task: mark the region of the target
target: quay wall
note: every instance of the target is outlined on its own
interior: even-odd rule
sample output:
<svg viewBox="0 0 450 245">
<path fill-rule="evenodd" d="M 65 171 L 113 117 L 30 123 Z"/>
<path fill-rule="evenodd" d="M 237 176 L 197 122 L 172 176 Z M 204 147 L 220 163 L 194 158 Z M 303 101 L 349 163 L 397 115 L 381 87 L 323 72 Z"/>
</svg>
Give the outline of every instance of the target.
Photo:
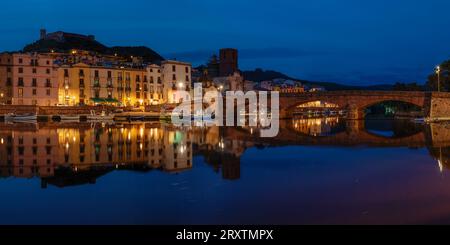
<svg viewBox="0 0 450 245">
<path fill-rule="evenodd" d="M 21 114 L 36 113 L 41 116 L 64 115 L 83 115 L 90 114 L 90 111 L 93 110 L 97 112 L 105 111 L 109 112 L 114 111 L 117 107 L 97 106 L 81 106 L 67 107 L 45 106 L 36 106 L 14 105 L 0 105 L 0 116 L 2 116 L 11 113 Z"/>
</svg>

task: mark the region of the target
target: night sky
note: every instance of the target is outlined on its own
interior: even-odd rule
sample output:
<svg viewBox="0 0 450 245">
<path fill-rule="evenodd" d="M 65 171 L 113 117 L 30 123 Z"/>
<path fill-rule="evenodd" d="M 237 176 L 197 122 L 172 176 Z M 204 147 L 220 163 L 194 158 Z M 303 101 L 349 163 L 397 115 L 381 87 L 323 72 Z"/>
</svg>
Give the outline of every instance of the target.
<svg viewBox="0 0 450 245">
<path fill-rule="evenodd" d="M 277 70 L 298 78 L 320 81 L 327 81 L 363 85 L 400 82 L 425 82 L 427 76 L 438 63 L 450 58 L 450 13 L 450 0 L 383 0 L 371 1 L 349 0 L 280 0 L 276 1 L 260 0 L 174 0 L 170 1 L 136 0 L 85 0 L 69 1 L 37 0 L 2 1 L 0 20 L 0 51 L 18 50 L 38 38 L 40 28 L 45 27 L 49 32 L 61 30 L 86 34 L 94 34 L 99 41 L 107 45 L 147 45 L 168 58 L 190 61 L 196 65 L 206 62 L 209 56 L 222 47 L 234 47 L 240 49 L 240 65 L 243 70 L 260 68 Z"/>
</svg>

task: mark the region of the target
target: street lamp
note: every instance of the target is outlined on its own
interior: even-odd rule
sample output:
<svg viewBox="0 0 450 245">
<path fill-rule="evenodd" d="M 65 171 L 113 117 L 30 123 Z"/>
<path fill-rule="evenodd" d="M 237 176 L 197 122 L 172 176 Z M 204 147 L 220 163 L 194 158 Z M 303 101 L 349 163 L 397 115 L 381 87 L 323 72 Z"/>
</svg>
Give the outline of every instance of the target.
<svg viewBox="0 0 450 245">
<path fill-rule="evenodd" d="M 440 92 L 440 74 L 441 70 L 440 66 L 437 66 L 436 68 L 436 72 L 438 80 L 438 92 Z"/>
</svg>

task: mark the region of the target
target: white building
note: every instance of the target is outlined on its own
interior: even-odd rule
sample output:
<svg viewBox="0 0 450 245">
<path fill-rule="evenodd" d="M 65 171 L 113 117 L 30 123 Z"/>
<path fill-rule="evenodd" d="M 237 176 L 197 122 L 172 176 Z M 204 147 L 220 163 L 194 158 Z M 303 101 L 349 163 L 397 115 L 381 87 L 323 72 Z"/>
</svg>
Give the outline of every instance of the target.
<svg viewBox="0 0 450 245">
<path fill-rule="evenodd" d="M 191 92 L 191 77 L 192 67 L 190 63 L 181 62 L 179 61 L 168 60 L 162 62 L 161 67 L 161 77 L 163 85 L 163 95 L 165 103 L 179 103 L 185 100 L 189 100 L 189 96 L 183 96 L 179 91 L 184 91 Z"/>
</svg>

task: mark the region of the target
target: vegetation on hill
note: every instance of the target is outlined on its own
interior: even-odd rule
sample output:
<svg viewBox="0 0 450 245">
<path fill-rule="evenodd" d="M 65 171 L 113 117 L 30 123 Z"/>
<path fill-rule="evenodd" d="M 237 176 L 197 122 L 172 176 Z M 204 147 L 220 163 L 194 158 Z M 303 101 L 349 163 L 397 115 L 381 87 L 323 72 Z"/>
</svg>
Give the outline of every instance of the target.
<svg viewBox="0 0 450 245">
<path fill-rule="evenodd" d="M 25 52 L 49 52 L 52 50 L 56 52 L 69 52 L 75 49 L 80 50 L 84 50 L 107 55 L 112 55 L 116 54 L 122 57 L 127 57 L 134 56 L 143 58 L 145 62 L 158 63 L 164 60 L 163 57 L 153 50 L 147 47 L 142 46 L 136 47 L 124 47 L 120 46 L 114 47 L 108 47 L 95 40 L 92 40 L 74 37 L 66 37 L 64 41 L 61 42 L 53 40 L 39 40 L 31 44 L 25 46 L 23 50 Z"/>
</svg>

